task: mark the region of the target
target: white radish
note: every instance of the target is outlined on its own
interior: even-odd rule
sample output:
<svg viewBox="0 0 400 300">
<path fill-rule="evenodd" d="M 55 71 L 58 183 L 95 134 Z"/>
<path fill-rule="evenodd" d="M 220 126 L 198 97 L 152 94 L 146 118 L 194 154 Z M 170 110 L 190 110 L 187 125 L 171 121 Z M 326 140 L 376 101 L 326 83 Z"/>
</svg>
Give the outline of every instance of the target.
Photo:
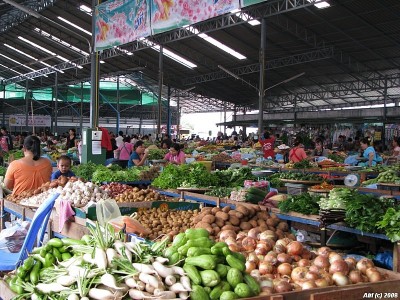
<svg viewBox="0 0 400 300">
<path fill-rule="evenodd" d="M 171 268 L 173 269 L 174 273 L 179 275 L 182 276 L 186 275 L 186 274 L 183 268 L 176 266 L 172 266 Z"/>
<path fill-rule="evenodd" d="M 147 284 L 149 284 L 155 288 L 157 288 L 159 287 L 159 283 L 156 277 L 153 276 L 145 273 L 140 273 L 139 278 L 142 281 Z"/>
<path fill-rule="evenodd" d="M 170 286 L 169 290 L 174 292 L 177 293 L 188 291 L 185 288 L 182 283 L 178 282 L 179 283 L 176 283 L 171 286 Z"/>
<path fill-rule="evenodd" d="M 160 292 L 155 292 L 154 295 L 158 297 L 160 299 L 172 299 L 176 298 L 176 294 L 174 292 L 170 291 L 158 291 Z"/>
<path fill-rule="evenodd" d="M 153 266 L 151 265 L 144 264 L 140 263 L 132 263 L 132 265 L 138 272 L 148 274 L 156 274 L 156 272 Z"/>
<path fill-rule="evenodd" d="M 62 285 L 63 286 L 68 287 L 75 283 L 76 282 L 76 278 L 70 275 L 62 275 L 64 276 L 59 276 L 56 280 L 57 283 Z"/>
<path fill-rule="evenodd" d="M 81 256 L 75 255 L 77 256 L 73 256 L 69 259 L 65 261 L 58 262 L 58 264 L 66 268 L 68 268 L 72 266 L 77 266 L 81 265 L 83 261 L 83 257 Z"/>
<path fill-rule="evenodd" d="M 125 277 L 125 281 L 124 279 L 126 285 L 130 288 L 137 288 L 138 286 L 138 282 L 132 277 L 127 277 L 126 279 Z"/>
<path fill-rule="evenodd" d="M 132 260 L 132 254 L 130 250 L 128 250 L 128 249 L 122 241 L 117 240 L 117 241 L 114 242 L 114 247 L 116 251 L 117 251 L 119 255 L 126 258 L 131 262 Z"/>
<path fill-rule="evenodd" d="M 30 299 L 33 300 L 40 300 L 40 298 L 37 294 L 33 293 L 35 294 L 32 294 Z"/>
<path fill-rule="evenodd" d="M 100 282 L 106 286 L 116 290 L 120 290 L 125 288 L 123 287 L 119 287 L 117 284 L 117 282 L 114 276 L 108 273 L 106 273 L 102 275 L 100 279 Z"/>
<path fill-rule="evenodd" d="M 108 264 L 108 267 L 112 267 L 113 263 L 112 262 L 113 259 L 119 256 L 115 249 L 111 248 L 107 248 L 106 251 L 107 260 Z"/>
<path fill-rule="evenodd" d="M 95 254 L 94 258 L 95 262 L 99 268 L 105 270 L 107 267 L 107 257 L 105 252 L 103 249 L 96 247 L 95 250 Z"/>
<path fill-rule="evenodd" d="M 89 291 L 89 297 L 98 300 L 114 300 L 115 298 L 115 297 L 114 293 L 110 292 L 109 290 L 96 288 L 91 288 Z"/>
<path fill-rule="evenodd" d="M 157 261 L 154 261 L 152 264 L 152 265 L 157 273 L 159 275 L 164 278 L 165 278 L 169 275 L 173 275 L 174 273 L 174 269 L 171 267 L 167 267 L 165 266 L 161 263 Z"/>
<path fill-rule="evenodd" d="M 189 277 L 185 276 L 181 276 L 180 281 L 185 289 L 187 290 L 185 291 L 191 291 L 191 285 Z"/>
<path fill-rule="evenodd" d="M 188 299 L 189 297 L 189 296 L 188 292 L 180 292 L 179 294 L 179 298 L 182 299 Z"/>
<path fill-rule="evenodd" d="M 148 283 L 146 283 L 146 287 L 145 288 L 146 292 L 151 293 L 149 294 L 154 294 L 154 292 L 156 289 L 156 288 Z"/>
<path fill-rule="evenodd" d="M 177 281 L 175 276 L 171 275 L 168 276 L 164 278 L 166 279 L 164 281 L 167 286 L 170 286 L 176 283 L 176 281 Z"/>
<path fill-rule="evenodd" d="M 79 296 L 75 294 L 70 294 L 67 299 L 68 300 L 79 300 Z"/>
<path fill-rule="evenodd" d="M 87 297 L 83 297 L 79 300 L 91 300 Z"/>
<path fill-rule="evenodd" d="M 92 255 L 88 253 L 85 253 L 83 256 L 83 261 L 86 262 L 90 263 L 91 264 L 96 264 L 96 261 L 93 257 L 92 259 Z"/>
<path fill-rule="evenodd" d="M 92 278 L 98 275 L 98 268 L 96 272 L 96 270 L 89 270 L 85 268 L 78 266 L 74 265 L 68 268 L 69 275 L 74 277 L 77 278 L 79 277 Z"/>
<path fill-rule="evenodd" d="M 133 299 L 140 300 L 144 299 L 155 298 L 150 294 L 149 293 L 134 289 L 130 289 L 129 292 L 129 296 Z"/>
<path fill-rule="evenodd" d="M 163 264 L 169 261 L 169 259 L 168 258 L 160 257 L 156 257 L 155 261 L 159 262 Z"/>
<path fill-rule="evenodd" d="M 44 283 L 40 283 L 36 285 L 37 290 L 43 293 L 43 294 L 58 293 L 62 291 L 64 291 L 71 290 L 67 287 L 65 287 L 58 283 L 54 282 L 52 283 L 47 283 L 49 284 Z"/>
</svg>

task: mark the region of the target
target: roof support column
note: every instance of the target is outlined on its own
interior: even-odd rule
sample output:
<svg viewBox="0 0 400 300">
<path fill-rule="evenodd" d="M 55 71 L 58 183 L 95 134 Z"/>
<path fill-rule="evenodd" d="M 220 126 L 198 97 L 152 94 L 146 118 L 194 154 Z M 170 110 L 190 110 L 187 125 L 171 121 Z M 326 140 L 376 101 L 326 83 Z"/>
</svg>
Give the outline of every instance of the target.
<svg viewBox="0 0 400 300">
<path fill-rule="evenodd" d="M 384 86 L 384 102 L 383 117 L 383 121 L 382 140 L 382 149 L 384 152 L 386 141 L 386 137 L 385 130 L 387 119 L 387 100 L 388 82 L 387 77 L 385 77 Z"/>
<path fill-rule="evenodd" d="M 226 124 L 225 126 L 226 120 L 226 102 L 224 102 L 224 121 L 223 119 L 224 124 L 224 128 L 223 131 L 225 137 L 226 134 Z"/>
<path fill-rule="evenodd" d="M 171 131 L 171 110 L 170 103 L 171 93 L 171 89 L 170 85 L 168 85 L 168 89 L 167 104 L 167 127 L 166 132 L 171 139 L 170 133 Z"/>
<path fill-rule="evenodd" d="M 117 99 L 116 108 L 117 112 L 116 127 L 116 136 L 118 136 L 119 129 L 120 125 L 120 78 L 121 77 L 117 76 L 117 90 L 116 101 Z"/>
<path fill-rule="evenodd" d="M 260 70 L 259 83 L 259 104 L 258 125 L 258 134 L 260 135 L 263 130 L 263 126 L 264 98 L 264 88 L 265 66 L 265 61 L 266 39 L 266 18 L 262 18 L 261 29 L 261 45 L 259 55 Z"/>
<path fill-rule="evenodd" d="M 158 100 L 158 109 L 157 128 L 157 134 L 160 135 L 161 135 L 161 129 L 162 109 L 162 96 L 163 76 L 163 45 L 160 45 L 159 60 L 159 81 Z"/>
<path fill-rule="evenodd" d="M 95 15 L 93 12 L 92 17 L 92 44 L 93 46 L 90 53 L 91 59 L 91 80 L 90 103 L 90 128 L 98 127 L 99 123 L 99 64 L 99 56 L 98 52 L 94 50 L 95 38 L 95 25 L 96 27 L 95 19 Z M 96 4 L 101 3 L 101 0 L 92 0 L 92 10 L 94 13 Z"/>
<path fill-rule="evenodd" d="M 25 98 L 25 110 L 26 116 L 25 114 L 26 120 L 26 132 L 29 132 L 28 120 L 29 116 L 29 84 L 28 79 L 26 79 L 26 83 Z"/>
<path fill-rule="evenodd" d="M 181 114 L 180 99 L 180 95 L 178 92 L 177 99 L 177 137 L 176 135 L 177 140 L 180 140 L 180 120 Z"/>
<path fill-rule="evenodd" d="M 82 138 L 83 131 L 83 109 L 84 93 L 84 89 L 83 82 L 81 82 L 81 95 L 80 112 L 80 130 L 81 140 L 83 137 Z"/>
<path fill-rule="evenodd" d="M 56 70 L 55 74 L 55 78 L 54 93 L 53 102 L 54 100 L 54 110 L 53 115 L 54 113 L 54 131 L 55 135 L 58 135 L 58 73 Z"/>
</svg>

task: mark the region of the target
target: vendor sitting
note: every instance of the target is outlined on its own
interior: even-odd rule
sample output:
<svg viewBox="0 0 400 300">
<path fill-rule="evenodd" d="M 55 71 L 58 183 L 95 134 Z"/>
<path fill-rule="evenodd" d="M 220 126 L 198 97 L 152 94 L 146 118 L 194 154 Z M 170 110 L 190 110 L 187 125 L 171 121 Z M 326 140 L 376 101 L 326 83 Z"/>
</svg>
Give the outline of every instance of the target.
<svg viewBox="0 0 400 300">
<path fill-rule="evenodd" d="M 369 146 L 370 142 L 368 138 L 363 138 L 360 142 L 361 149 L 364 151 L 361 158 L 360 156 L 360 161 L 362 157 L 365 160 L 367 161 L 363 162 L 359 162 L 358 165 L 361 166 L 367 166 L 372 167 L 370 166 L 375 166 L 378 160 L 377 157 L 376 152 L 373 146 Z"/>
<path fill-rule="evenodd" d="M 76 175 L 70 170 L 72 163 L 72 161 L 70 157 L 65 155 L 61 155 L 63 156 L 60 156 L 57 162 L 57 166 L 58 170 L 52 173 L 51 177 L 51 181 L 56 180 L 62 175 L 66 177 L 73 177 Z"/>
<path fill-rule="evenodd" d="M 315 141 L 315 148 L 312 152 L 311 155 L 311 159 L 317 159 L 320 157 L 328 157 L 329 151 L 329 150 L 324 148 L 323 143 L 324 142 L 320 139 L 318 137 Z"/>
</svg>

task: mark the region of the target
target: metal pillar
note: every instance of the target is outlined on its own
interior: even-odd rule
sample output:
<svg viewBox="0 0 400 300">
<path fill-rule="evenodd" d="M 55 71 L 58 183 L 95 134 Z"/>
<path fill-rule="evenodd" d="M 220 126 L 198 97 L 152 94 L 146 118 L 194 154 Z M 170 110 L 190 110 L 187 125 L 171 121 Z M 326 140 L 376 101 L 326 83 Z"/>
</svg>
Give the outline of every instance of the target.
<svg viewBox="0 0 400 300">
<path fill-rule="evenodd" d="M 118 136 L 119 129 L 120 125 L 120 78 L 121 77 L 117 76 L 117 94 L 116 98 L 117 102 L 116 104 L 117 104 L 116 108 L 117 112 L 116 127 L 116 136 Z"/>
<path fill-rule="evenodd" d="M 81 95 L 80 112 L 80 130 L 81 138 L 83 138 L 82 133 L 83 135 L 83 109 L 84 93 L 84 89 L 83 82 L 81 82 Z"/>
<path fill-rule="evenodd" d="M 386 77 L 385 76 L 384 89 L 384 101 L 383 120 L 383 127 L 381 139 L 382 143 L 382 147 L 383 151 L 385 149 L 386 139 L 386 134 L 385 130 L 387 119 L 387 97 L 388 85 L 388 81 Z"/>
<path fill-rule="evenodd" d="M 226 120 L 226 102 L 224 102 L 224 121 L 223 119 L 224 125 L 224 130 L 223 131 L 225 137 L 226 134 L 226 124 L 225 126 Z"/>
<path fill-rule="evenodd" d="M 261 31 L 261 44 L 260 51 L 259 56 L 260 54 L 259 60 L 260 66 L 259 87 L 259 104 L 258 125 L 258 134 L 260 135 L 263 130 L 263 126 L 264 98 L 264 88 L 265 66 L 265 61 L 266 39 L 266 18 L 262 18 Z"/>
<path fill-rule="evenodd" d="M 26 121 L 26 131 L 29 132 L 28 122 L 29 120 L 29 97 L 29 84 L 28 79 L 26 79 L 26 83 L 25 98 L 25 103 Z"/>
<path fill-rule="evenodd" d="M 99 118 L 99 57 L 98 52 L 92 49 L 90 54 L 91 58 L 91 81 L 90 104 L 90 128 L 98 127 L 99 121 L 98 116 Z M 95 16 L 93 13 L 92 18 L 92 45 L 96 44 L 95 43 L 95 27 L 96 25 L 95 20 Z M 100 1 L 92 0 L 92 10 L 94 13 L 96 4 L 102 3 Z"/>
<path fill-rule="evenodd" d="M 168 89 L 167 104 L 167 133 L 170 138 L 171 138 L 170 134 L 171 130 L 171 110 L 170 103 L 171 89 L 170 85 L 168 85 Z"/>
<path fill-rule="evenodd" d="M 53 111 L 54 117 L 54 128 L 53 126 L 54 133 L 57 137 L 58 133 L 58 73 L 56 70 L 55 74 L 55 78 L 54 93 L 54 98 L 53 96 L 54 104 L 54 113 Z"/>
<path fill-rule="evenodd" d="M 181 113 L 180 108 L 181 110 L 180 105 L 180 94 L 178 94 L 177 99 L 177 139 L 181 140 L 180 139 L 180 119 Z"/>
<path fill-rule="evenodd" d="M 160 45 L 159 60 L 159 80 L 158 99 L 158 109 L 157 128 L 157 134 L 161 136 L 161 130 L 162 110 L 162 96 L 163 76 L 163 47 L 164 46 Z"/>
</svg>

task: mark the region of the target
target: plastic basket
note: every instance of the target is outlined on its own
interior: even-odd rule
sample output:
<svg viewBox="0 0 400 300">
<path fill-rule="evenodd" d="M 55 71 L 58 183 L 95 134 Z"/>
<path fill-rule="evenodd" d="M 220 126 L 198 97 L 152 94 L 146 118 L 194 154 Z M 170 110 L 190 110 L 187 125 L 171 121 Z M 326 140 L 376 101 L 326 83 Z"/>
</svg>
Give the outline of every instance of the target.
<svg viewBox="0 0 400 300">
<path fill-rule="evenodd" d="M 299 184 L 286 183 L 285 185 L 287 189 L 287 194 L 294 195 L 298 195 L 304 193 L 306 193 L 308 189 L 308 187 L 307 185 Z"/>
</svg>

